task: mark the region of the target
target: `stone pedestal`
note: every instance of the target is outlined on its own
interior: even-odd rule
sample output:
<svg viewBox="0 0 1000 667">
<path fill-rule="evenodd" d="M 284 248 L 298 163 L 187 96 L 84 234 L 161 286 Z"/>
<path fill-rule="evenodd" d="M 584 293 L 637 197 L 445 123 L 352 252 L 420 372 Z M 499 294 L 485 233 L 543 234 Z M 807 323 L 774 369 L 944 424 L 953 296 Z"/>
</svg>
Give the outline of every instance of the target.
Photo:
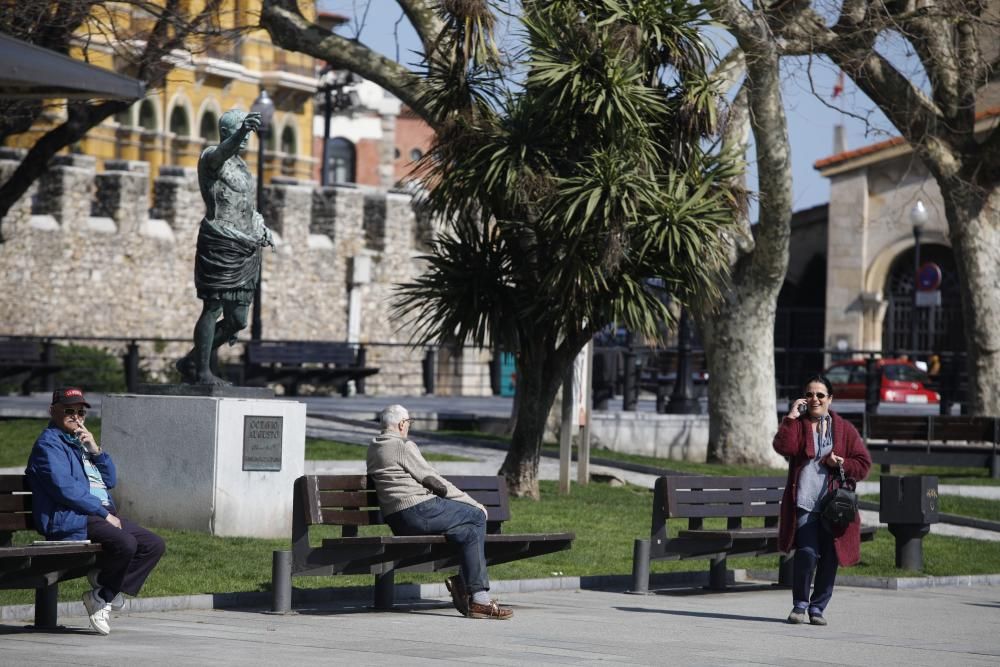
<svg viewBox="0 0 1000 667">
<path fill-rule="evenodd" d="M 213 535 L 282 538 L 290 537 L 293 481 L 304 473 L 306 405 L 295 401 L 191 396 L 124 395 L 105 396 L 102 406 L 102 444 L 112 456 L 118 471 L 118 487 L 111 491 L 123 515 L 143 525 L 207 532 Z"/>
</svg>

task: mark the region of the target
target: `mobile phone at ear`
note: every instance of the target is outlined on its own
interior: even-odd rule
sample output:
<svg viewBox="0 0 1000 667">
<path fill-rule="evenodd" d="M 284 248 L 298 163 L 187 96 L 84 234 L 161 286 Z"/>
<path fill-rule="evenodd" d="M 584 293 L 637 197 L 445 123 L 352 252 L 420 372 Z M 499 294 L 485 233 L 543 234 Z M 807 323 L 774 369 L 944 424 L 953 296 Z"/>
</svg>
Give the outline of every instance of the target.
<svg viewBox="0 0 1000 667">
<path fill-rule="evenodd" d="M 804 404 L 799 404 L 798 408 L 798 412 L 801 414 L 805 414 L 808 410 L 808 408 L 807 404 L 802 403 Z"/>
</svg>

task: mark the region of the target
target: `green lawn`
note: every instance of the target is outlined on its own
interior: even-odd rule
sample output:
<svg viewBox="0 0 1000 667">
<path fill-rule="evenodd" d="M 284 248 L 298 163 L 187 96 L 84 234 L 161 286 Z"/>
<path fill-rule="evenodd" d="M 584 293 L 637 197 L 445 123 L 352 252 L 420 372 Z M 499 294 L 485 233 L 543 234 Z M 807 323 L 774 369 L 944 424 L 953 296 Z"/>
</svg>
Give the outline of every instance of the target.
<svg viewBox="0 0 1000 667">
<path fill-rule="evenodd" d="M 490 568 L 494 579 L 536 578 L 563 575 L 630 574 L 634 538 L 648 536 L 653 492 L 635 486 L 615 487 L 596 483 L 583 487 L 574 485 L 570 495 L 558 496 L 556 482 L 542 482 L 542 501 L 512 498 L 512 520 L 505 524 L 505 532 L 575 531 L 577 538 L 571 550 Z M 190 532 L 161 530 L 168 544 L 167 555 L 148 581 L 143 595 L 150 596 L 269 590 L 272 549 L 288 547 L 288 541 L 239 538 L 216 538 Z M 995 543 L 930 535 L 924 541 L 925 574 L 932 575 L 1000 573 L 1000 552 Z M 894 568 L 894 541 L 884 529 L 873 542 L 862 546 L 862 564 L 844 573 L 872 576 L 915 576 L 910 572 Z M 369 576 L 296 578 L 295 587 L 324 587 L 372 584 Z M 652 563 L 652 572 L 707 570 L 707 560 Z M 758 558 L 730 559 L 731 568 L 776 569 L 777 556 Z M 60 599 L 78 600 L 87 583 L 77 580 L 60 586 Z M 30 603 L 32 591 L 0 591 L 0 604 Z M 423 582 L 443 580 L 443 574 L 402 574 L 397 575 L 397 582 Z M 329 529 L 313 531 L 314 545 L 325 535 L 333 535 Z M 36 538 L 31 534 L 17 534 L 20 543 Z"/>
<path fill-rule="evenodd" d="M 33 444 L 47 423 L 45 419 L 13 419 L 0 421 L 0 467 L 12 467 L 25 465 Z M 367 446 L 337 441 L 307 438 L 305 446 L 305 460 L 364 460 Z M 425 458 L 430 461 L 468 461 L 472 459 L 449 455 L 424 452 Z M 100 441 L 100 419 L 88 417 L 87 426 Z"/>
<path fill-rule="evenodd" d="M 952 514 L 1000 522 L 1000 500 L 987 499 L 953 495 L 939 495 L 939 511 L 943 513 Z M 879 502 L 879 494 L 867 494 L 862 496 L 862 499 L 872 502 Z"/>
</svg>

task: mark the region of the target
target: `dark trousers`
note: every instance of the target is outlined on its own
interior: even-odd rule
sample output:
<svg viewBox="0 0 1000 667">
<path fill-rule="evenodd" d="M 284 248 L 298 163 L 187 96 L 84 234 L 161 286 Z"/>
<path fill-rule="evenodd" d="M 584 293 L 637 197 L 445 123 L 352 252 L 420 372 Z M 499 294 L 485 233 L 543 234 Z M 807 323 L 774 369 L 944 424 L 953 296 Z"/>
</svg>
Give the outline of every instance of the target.
<svg viewBox="0 0 1000 667">
<path fill-rule="evenodd" d="M 489 589 L 485 553 L 486 518 L 481 509 L 465 503 L 438 497 L 388 515 L 384 519 L 395 535 L 445 534 L 447 541 L 459 544 L 461 551 L 460 571 L 467 590 L 470 594 Z"/>
<path fill-rule="evenodd" d="M 796 608 L 808 608 L 810 615 L 822 615 L 831 598 L 838 569 L 838 562 L 832 533 L 822 523 L 818 514 L 797 509 L 797 522 L 795 538 L 796 549 L 793 563 L 793 603 Z M 813 583 L 813 591 L 810 597 L 810 583 Z"/>
<path fill-rule="evenodd" d="M 102 545 L 103 550 L 98 559 L 97 565 L 100 569 L 98 583 L 115 594 L 120 592 L 133 596 L 137 595 L 147 578 L 162 556 L 165 550 L 165 543 L 158 535 L 126 519 L 119 516 L 122 526 L 120 530 L 103 518 L 89 515 L 87 528 L 88 537 L 91 541 Z"/>
</svg>

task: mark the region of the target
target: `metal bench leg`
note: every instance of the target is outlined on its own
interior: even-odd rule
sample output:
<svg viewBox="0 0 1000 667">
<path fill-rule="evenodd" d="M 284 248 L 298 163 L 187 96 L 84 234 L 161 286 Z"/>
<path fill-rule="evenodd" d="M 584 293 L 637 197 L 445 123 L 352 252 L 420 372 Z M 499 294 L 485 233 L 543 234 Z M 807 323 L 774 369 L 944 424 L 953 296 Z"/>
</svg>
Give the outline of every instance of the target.
<svg viewBox="0 0 1000 667">
<path fill-rule="evenodd" d="M 725 590 L 727 587 L 727 562 L 725 554 L 711 559 L 710 563 L 709 580 L 709 588 L 713 590 Z"/>
<path fill-rule="evenodd" d="M 292 551 L 273 551 L 272 570 L 272 611 L 278 613 L 287 613 L 291 611 L 292 593 Z"/>
<path fill-rule="evenodd" d="M 374 605 L 376 609 L 383 610 L 388 610 L 392 609 L 394 601 L 394 577 L 395 571 L 394 568 L 375 575 L 374 598 Z"/>
<path fill-rule="evenodd" d="M 635 539 L 634 544 L 632 578 L 632 585 L 630 593 L 648 593 L 649 587 L 650 547 L 650 540 L 646 539 Z"/>
<path fill-rule="evenodd" d="M 991 471 L 991 479 L 1000 479 L 1000 454 L 994 454 L 991 459 L 991 463 L 990 467 Z"/>
<path fill-rule="evenodd" d="M 778 585 L 785 587 L 792 587 L 793 574 L 794 556 L 791 554 L 781 554 L 779 558 Z"/>
<path fill-rule="evenodd" d="M 58 582 L 53 584 L 35 589 L 35 607 L 34 628 L 51 628 L 57 627 L 58 593 Z"/>
</svg>

